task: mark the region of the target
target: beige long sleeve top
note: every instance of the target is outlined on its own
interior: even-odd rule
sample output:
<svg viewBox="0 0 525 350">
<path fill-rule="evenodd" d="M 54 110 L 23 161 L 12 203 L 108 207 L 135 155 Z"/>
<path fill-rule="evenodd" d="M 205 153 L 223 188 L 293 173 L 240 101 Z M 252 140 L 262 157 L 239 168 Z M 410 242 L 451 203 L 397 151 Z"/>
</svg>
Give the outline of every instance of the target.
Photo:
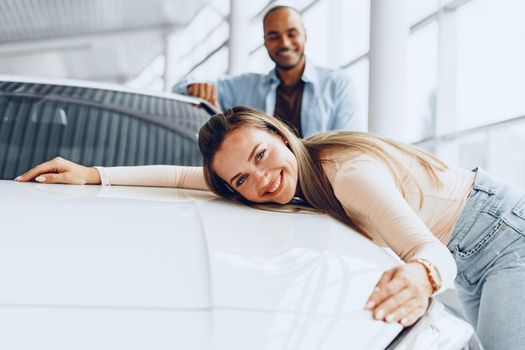
<svg viewBox="0 0 525 350">
<path fill-rule="evenodd" d="M 394 175 L 384 163 L 370 155 L 345 152 L 331 155 L 323 167 L 337 197 L 348 214 L 360 228 L 366 232 L 377 244 L 390 247 L 404 262 L 414 258 L 422 258 L 432 262 L 440 273 L 443 281 L 443 290 L 452 286 L 457 272 L 456 265 L 446 246 L 474 183 L 475 173 L 463 169 L 451 168 L 438 174 L 442 187 L 435 186 L 423 167 L 412 157 L 390 147 L 388 152 L 402 164 L 403 168 L 395 170 L 401 181 L 397 184 Z"/>
<path fill-rule="evenodd" d="M 116 185 L 139 186 L 164 187 L 171 187 L 204 190 L 208 190 L 204 177 L 202 167 L 177 166 L 163 165 L 149 165 L 145 166 L 109 167 L 95 167 L 98 171 L 100 175 L 102 185 Z"/>
<path fill-rule="evenodd" d="M 458 218 L 462 211 L 474 181 L 474 173 L 466 170 L 451 168 L 438 174 L 443 186 L 437 187 L 433 184 L 423 168 L 411 157 L 393 149 L 389 151 L 403 164 L 403 169 L 398 172 L 402 180 L 398 187 L 392 174 L 386 165 L 372 156 L 363 154 L 335 153 L 322 165 L 336 195 L 348 214 L 360 228 L 367 232 L 375 243 L 389 247 L 405 262 L 413 258 L 422 258 L 432 262 L 442 276 L 443 290 L 452 285 L 456 275 L 456 265 L 446 246 Z M 208 189 L 204 180 L 201 167 L 161 166 L 115 167 L 109 168 L 97 167 L 104 185 L 131 185 L 173 187 L 197 189 Z"/>
</svg>

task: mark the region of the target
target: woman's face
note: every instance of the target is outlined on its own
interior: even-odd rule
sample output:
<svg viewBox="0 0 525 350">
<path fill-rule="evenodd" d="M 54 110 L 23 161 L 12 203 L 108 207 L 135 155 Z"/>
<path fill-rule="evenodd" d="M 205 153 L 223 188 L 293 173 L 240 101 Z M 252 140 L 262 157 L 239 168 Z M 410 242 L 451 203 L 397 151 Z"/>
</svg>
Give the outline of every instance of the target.
<svg viewBox="0 0 525 350">
<path fill-rule="evenodd" d="M 296 158 L 279 135 L 258 128 L 246 126 L 233 130 L 226 136 L 221 146 L 215 155 L 212 164 L 212 168 L 215 173 L 246 199 L 256 203 L 272 202 L 284 204 L 292 200 L 296 191 L 298 175 Z"/>
</svg>

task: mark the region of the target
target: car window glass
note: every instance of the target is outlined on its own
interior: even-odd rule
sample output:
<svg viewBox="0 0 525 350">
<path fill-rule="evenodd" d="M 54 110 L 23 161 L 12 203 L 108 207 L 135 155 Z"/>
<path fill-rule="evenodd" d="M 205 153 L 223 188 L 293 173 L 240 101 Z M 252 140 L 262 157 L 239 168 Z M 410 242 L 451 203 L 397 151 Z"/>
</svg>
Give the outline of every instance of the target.
<svg viewBox="0 0 525 350">
<path fill-rule="evenodd" d="M 198 129 L 209 117 L 209 112 L 192 104 L 174 99 L 127 92 L 78 87 L 43 84 L 0 82 L 0 179 L 11 179 L 35 165 L 58 156 L 89 166 L 93 165 L 114 166 L 157 164 L 200 165 L 201 161 L 196 142 Z"/>
</svg>

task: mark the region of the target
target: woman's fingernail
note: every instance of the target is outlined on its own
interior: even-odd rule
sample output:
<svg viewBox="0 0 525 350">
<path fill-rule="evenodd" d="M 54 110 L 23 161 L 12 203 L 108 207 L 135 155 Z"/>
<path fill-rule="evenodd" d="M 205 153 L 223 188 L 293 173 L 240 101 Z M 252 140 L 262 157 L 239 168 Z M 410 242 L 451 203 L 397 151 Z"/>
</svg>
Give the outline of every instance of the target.
<svg viewBox="0 0 525 350">
<path fill-rule="evenodd" d="M 15 178 L 14 181 L 19 181 L 22 176 L 19 176 Z"/>
<path fill-rule="evenodd" d="M 400 322 L 402 325 L 407 326 L 408 324 L 408 319 L 404 318 L 402 318 Z"/>
<path fill-rule="evenodd" d="M 34 179 L 38 182 L 42 182 L 46 181 L 46 177 L 44 176 L 39 176 Z"/>
<path fill-rule="evenodd" d="M 366 309 L 371 309 L 375 306 L 375 302 L 373 301 L 368 301 L 365 306 Z"/>
<path fill-rule="evenodd" d="M 375 318 L 378 319 L 382 319 L 384 315 L 384 311 L 381 309 L 379 309 L 374 315 Z"/>
<path fill-rule="evenodd" d="M 379 292 L 380 290 L 380 288 L 379 287 L 375 287 L 374 292 Z"/>
<path fill-rule="evenodd" d="M 392 314 L 388 314 L 390 315 L 387 315 L 385 320 L 390 323 L 390 322 L 394 321 L 395 316 Z"/>
</svg>

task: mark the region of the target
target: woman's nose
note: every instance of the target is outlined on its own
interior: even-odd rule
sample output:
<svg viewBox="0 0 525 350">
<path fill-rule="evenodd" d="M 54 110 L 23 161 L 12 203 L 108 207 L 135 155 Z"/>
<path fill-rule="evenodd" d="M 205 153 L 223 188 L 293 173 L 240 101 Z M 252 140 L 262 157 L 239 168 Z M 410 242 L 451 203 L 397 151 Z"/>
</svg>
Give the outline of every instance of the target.
<svg viewBox="0 0 525 350">
<path fill-rule="evenodd" d="M 264 188 L 268 186 L 270 181 L 270 177 L 268 172 L 265 170 L 258 170 L 257 175 L 256 174 L 257 181 L 260 187 Z"/>
</svg>

